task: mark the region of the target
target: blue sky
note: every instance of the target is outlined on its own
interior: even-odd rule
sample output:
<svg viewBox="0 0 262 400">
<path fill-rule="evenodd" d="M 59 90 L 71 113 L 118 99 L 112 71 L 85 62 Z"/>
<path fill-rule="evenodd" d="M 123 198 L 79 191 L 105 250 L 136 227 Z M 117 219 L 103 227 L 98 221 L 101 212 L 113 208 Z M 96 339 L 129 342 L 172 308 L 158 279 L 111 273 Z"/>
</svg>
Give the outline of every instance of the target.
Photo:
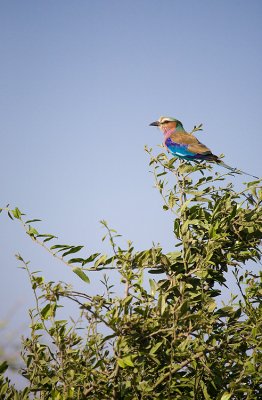
<svg viewBox="0 0 262 400">
<path fill-rule="evenodd" d="M 137 249 L 150 248 L 152 241 L 161 243 L 166 251 L 173 248 L 172 218 L 162 211 L 160 198 L 153 185 L 144 148 L 145 143 L 156 150 L 162 140 L 160 132 L 147 125 L 162 115 L 174 116 L 182 121 L 189 131 L 195 124 L 204 123 L 204 131 L 197 136 L 217 154 L 225 153 L 227 163 L 261 176 L 261 146 L 262 54 L 261 50 L 262 28 L 262 1 L 231 0 L 209 1 L 205 0 L 163 1 L 150 0 L 114 1 L 69 0 L 45 1 L 14 0 L 0 2 L 0 129 L 1 207 L 9 203 L 27 213 L 28 217 L 44 219 L 38 230 L 58 234 L 60 242 L 86 245 L 88 252 L 103 251 L 108 248 L 100 243 L 103 233 L 98 220 L 105 219 L 127 239 L 133 240 Z M 0 291 L 0 321 L 10 315 L 10 325 L 27 325 L 27 306 L 32 303 L 32 296 L 26 275 L 18 269 L 14 254 L 19 251 L 26 260 L 31 260 L 32 268 L 42 270 L 46 279 L 63 280 L 82 286 L 78 279 L 64 266 L 52 261 L 49 256 L 30 242 L 19 225 L 0 215 L 0 266 L 1 270 Z M 19 307 L 13 316 L 13 307 Z M 243 179 L 237 176 L 236 183 Z"/>
</svg>

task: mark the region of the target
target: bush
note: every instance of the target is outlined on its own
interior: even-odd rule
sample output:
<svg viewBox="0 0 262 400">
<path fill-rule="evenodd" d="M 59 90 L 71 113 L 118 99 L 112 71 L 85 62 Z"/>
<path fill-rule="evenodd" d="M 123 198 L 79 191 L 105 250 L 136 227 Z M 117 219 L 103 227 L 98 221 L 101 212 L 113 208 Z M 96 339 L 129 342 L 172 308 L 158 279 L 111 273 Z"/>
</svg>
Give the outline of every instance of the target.
<svg viewBox="0 0 262 400">
<path fill-rule="evenodd" d="M 213 174 L 211 168 L 201 163 L 193 165 L 173 159 L 169 160 L 163 153 L 153 157 L 151 150 L 147 149 L 156 187 L 162 196 L 164 210 L 169 211 L 174 221 L 174 251 L 166 254 L 158 245 L 144 251 L 136 251 L 129 241 L 125 249 L 118 246 L 118 234 L 102 221 L 112 248 L 112 255 L 90 254 L 85 257 L 76 256 L 83 246 L 52 244 L 56 238 L 52 235 L 39 233 L 33 225 L 37 220 L 26 221 L 19 209 L 4 209 L 12 219 L 20 221 L 31 239 L 72 268 L 73 272 L 88 285 L 86 292 L 79 292 L 65 283 L 46 282 L 41 275 L 30 271 L 28 264 L 19 254 L 18 260 L 27 272 L 35 295 L 36 307 L 30 311 L 31 325 L 31 335 L 22 341 L 22 357 L 25 364 L 21 374 L 29 381 L 23 392 L 18 392 L 3 375 L 7 367 L 6 362 L 1 365 L 0 397 L 7 399 L 28 399 L 32 397 L 43 399 L 123 399 L 127 400 L 176 399 L 211 399 L 230 400 L 257 399 L 261 397 L 261 300 L 262 289 L 259 274 L 247 270 L 244 264 L 248 262 L 258 263 L 261 257 L 260 246 L 262 236 L 261 189 L 258 181 L 249 182 L 241 192 L 235 192 L 232 183 L 225 184 L 225 179 L 234 174 Z M 79 314 L 73 321 L 59 319 L 59 309 L 64 298 L 79 305 Z M 104 290 L 94 296 L 88 295 L 89 271 L 103 274 Z M 221 291 L 226 285 L 226 278 L 228 271 L 232 273 L 240 295 L 233 294 L 226 304 L 222 304 Z M 117 271 L 123 292 L 122 296 L 114 294 L 109 277 Z M 167 175 L 172 183 L 168 184 Z"/>
</svg>

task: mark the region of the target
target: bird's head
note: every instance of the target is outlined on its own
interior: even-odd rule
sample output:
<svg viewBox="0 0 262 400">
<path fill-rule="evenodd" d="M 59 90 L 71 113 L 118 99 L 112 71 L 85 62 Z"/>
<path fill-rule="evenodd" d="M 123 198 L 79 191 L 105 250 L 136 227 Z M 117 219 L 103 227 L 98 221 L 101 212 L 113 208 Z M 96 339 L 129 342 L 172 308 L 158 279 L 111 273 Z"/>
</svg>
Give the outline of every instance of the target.
<svg viewBox="0 0 262 400">
<path fill-rule="evenodd" d="M 162 132 L 164 132 L 175 129 L 184 129 L 182 123 L 178 120 L 174 118 L 170 117 L 161 116 L 157 121 L 151 123 L 150 126 L 155 126 L 159 127 Z"/>
</svg>

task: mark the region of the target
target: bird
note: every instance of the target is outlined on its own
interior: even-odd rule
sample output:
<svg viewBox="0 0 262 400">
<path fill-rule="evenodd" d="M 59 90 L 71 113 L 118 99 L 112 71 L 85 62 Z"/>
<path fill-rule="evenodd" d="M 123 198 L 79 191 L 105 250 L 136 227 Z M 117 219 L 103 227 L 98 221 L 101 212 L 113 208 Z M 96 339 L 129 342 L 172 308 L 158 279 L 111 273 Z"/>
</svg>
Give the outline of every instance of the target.
<svg viewBox="0 0 262 400">
<path fill-rule="evenodd" d="M 178 158 L 190 161 L 206 161 L 217 164 L 233 172 L 244 174 L 252 177 L 256 179 L 260 179 L 259 178 L 246 172 L 240 170 L 232 167 L 223 162 L 219 157 L 212 153 L 212 152 L 208 147 L 203 144 L 191 133 L 186 132 L 183 126 L 182 122 L 177 119 L 170 117 L 161 116 L 158 120 L 149 124 L 149 126 L 155 126 L 160 128 L 163 133 L 164 137 L 164 144 L 167 149 L 167 151 Z"/>
</svg>

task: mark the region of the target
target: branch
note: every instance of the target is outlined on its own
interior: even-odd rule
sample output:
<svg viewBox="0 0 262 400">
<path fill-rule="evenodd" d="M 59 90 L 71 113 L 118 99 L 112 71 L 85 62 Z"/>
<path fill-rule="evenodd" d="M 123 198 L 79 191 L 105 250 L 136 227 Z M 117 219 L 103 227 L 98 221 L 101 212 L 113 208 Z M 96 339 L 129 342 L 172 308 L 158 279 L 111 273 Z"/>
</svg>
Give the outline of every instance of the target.
<svg viewBox="0 0 262 400">
<path fill-rule="evenodd" d="M 189 364 L 193 361 L 201 357 L 206 354 L 205 353 L 213 351 L 218 349 L 217 347 L 213 346 L 214 347 L 210 347 L 205 350 L 195 354 L 195 355 L 188 360 L 186 360 L 183 362 L 179 364 L 166 373 L 161 377 L 158 380 L 154 386 L 154 389 L 158 387 L 161 383 L 175 373 L 183 368 Z"/>
</svg>

